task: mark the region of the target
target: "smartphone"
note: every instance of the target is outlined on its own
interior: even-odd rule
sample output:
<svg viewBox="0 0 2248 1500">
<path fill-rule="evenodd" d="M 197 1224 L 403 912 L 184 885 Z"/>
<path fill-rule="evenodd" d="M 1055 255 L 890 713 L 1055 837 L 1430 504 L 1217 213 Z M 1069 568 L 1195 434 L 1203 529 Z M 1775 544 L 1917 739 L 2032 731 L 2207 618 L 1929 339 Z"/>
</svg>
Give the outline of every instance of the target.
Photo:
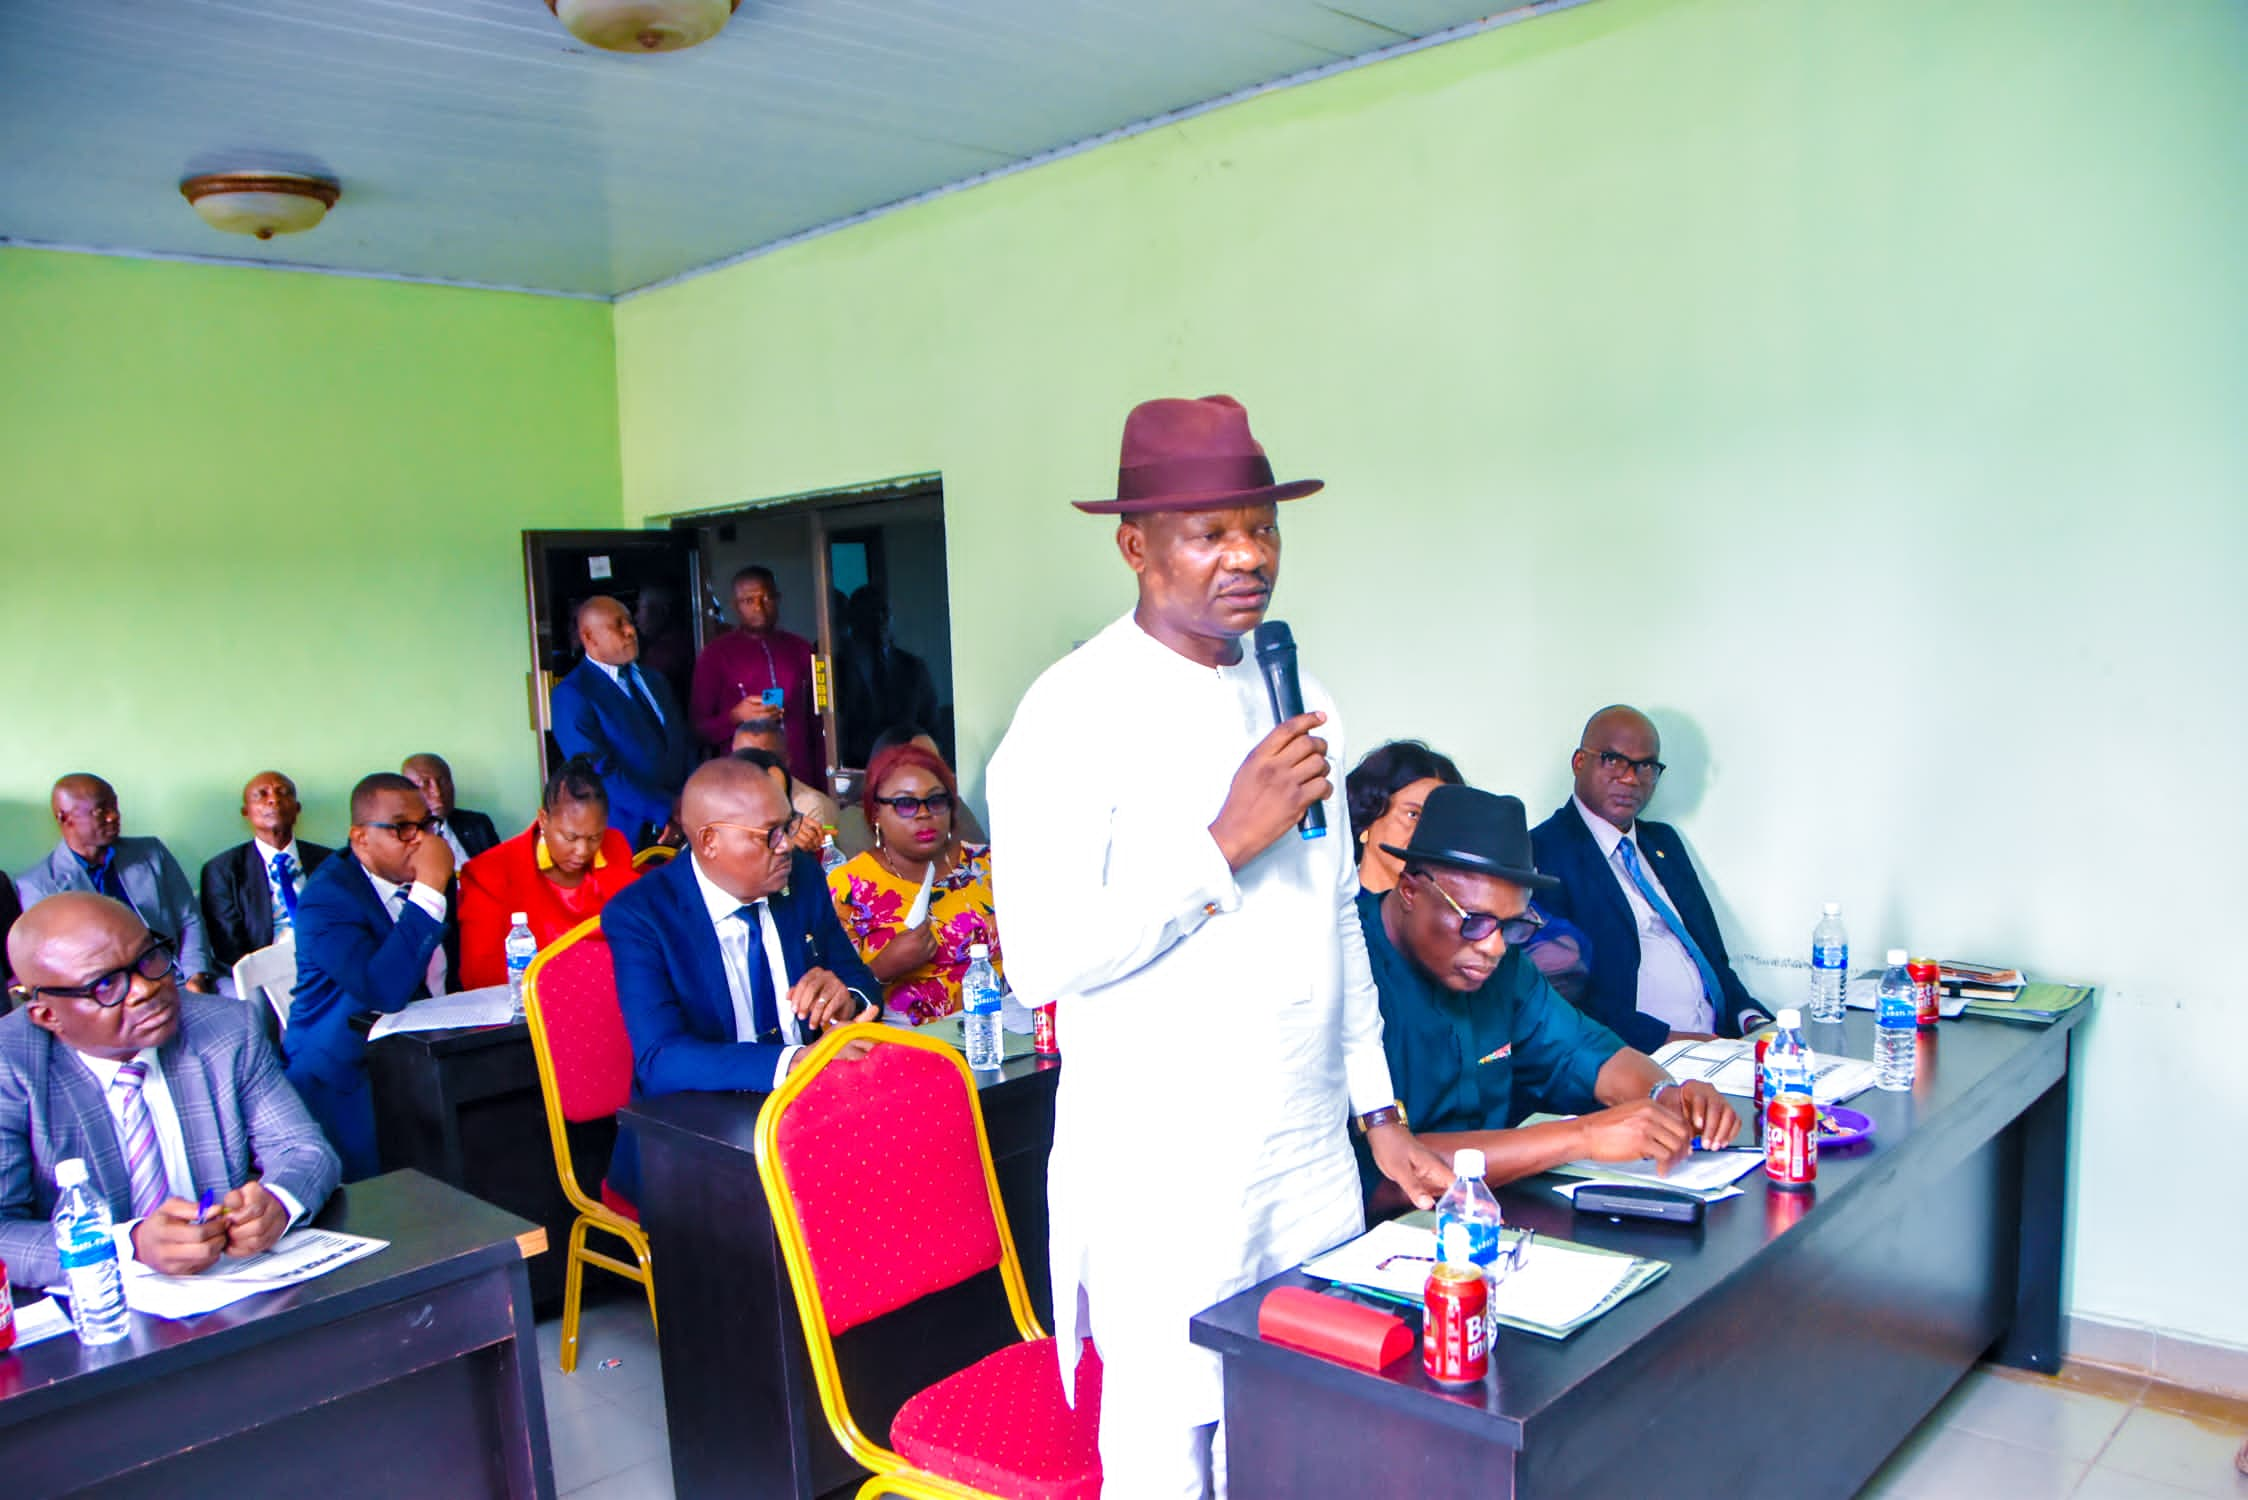
<svg viewBox="0 0 2248 1500">
<path fill-rule="evenodd" d="M 768 706 L 777 708 L 784 705 L 784 691 L 778 688 L 769 688 L 764 690 L 761 695 L 762 702 Z"/>
</svg>

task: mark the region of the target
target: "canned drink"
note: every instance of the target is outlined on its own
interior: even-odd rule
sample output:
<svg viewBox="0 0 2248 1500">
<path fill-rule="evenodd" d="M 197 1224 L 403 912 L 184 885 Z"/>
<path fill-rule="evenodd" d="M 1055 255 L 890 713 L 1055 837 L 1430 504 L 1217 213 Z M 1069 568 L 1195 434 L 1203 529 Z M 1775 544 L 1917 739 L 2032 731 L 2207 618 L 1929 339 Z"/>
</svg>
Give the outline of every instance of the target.
<svg viewBox="0 0 2248 1500">
<path fill-rule="evenodd" d="M 1056 1004 L 1050 1003 L 1035 1008 L 1033 1012 L 1033 1049 L 1036 1056 L 1044 1058 L 1060 1058 L 1056 1025 Z"/>
<path fill-rule="evenodd" d="M 16 1335 L 11 1295 L 9 1288 L 5 1261 L 0 1259 L 0 1354 L 12 1348 Z"/>
<path fill-rule="evenodd" d="M 1423 1369 L 1433 1382 L 1448 1385 L 1479 1384 L 1487 1374 L 1489 1355 L 1488 1286 L 1480 1269 L 1441 1261 L 1431 1271 L 1424 1293 Z"/>
<path fill-rule="evenodd" d="M 1757 1036 L 1754 1043 L 1754 1087 L 1753 1106 L 1760 1115 L 1765 1104 L 1765 1075 L 1764 1066 L 1771 1039 L 1770 1033 Z"/>
<path fill-rule="evenodd" d="M 1907 963 L 1907 972 L 1915 987 L 1917 1025 L 1923 1027 L 1935 1026 L 1940 1018 L 1940 965 L 1934 960 L 1914 959 Z"/>
<path fill-rule="evenodd" d="M 1768 1178 L 1773 1186 L 1790 1191 L 1808 1190 L 1815 1183 L 1817 1167 L 1817 1110 L 1812 1096 L 1790 1091 L 1776 1096 L 1766 1109 L 1765 1164 Z"/>
</svg>

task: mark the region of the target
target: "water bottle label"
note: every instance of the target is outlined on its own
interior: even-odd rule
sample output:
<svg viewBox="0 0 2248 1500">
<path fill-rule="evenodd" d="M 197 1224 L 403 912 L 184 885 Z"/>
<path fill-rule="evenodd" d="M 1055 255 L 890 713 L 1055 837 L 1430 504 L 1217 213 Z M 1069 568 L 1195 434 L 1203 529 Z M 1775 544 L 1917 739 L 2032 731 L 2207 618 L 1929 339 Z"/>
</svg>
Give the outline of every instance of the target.
<svg viewBox="0 0 2248 1500">
<path fill-rule="evenodd" d="M 79 1272 L 98 1267 L 105 1262 L 114 1263 L 116 1258 L 115 1242 L 105 1233 L 98 1238 L 81 1238 L 74 1236 L 68 1241 L 58 1245 L 60 1263 L 66 1272 Z"/>
<path fill-rule="evenodd" d="M 1814 946 L 1813 966 L 1820 969 L 1846 969 L 1848 964 L 1848 946 L 1834 947 Z"/>
<path fill-rule="evenodd" d="M 1440 1218 L 1438 1226 L 1439 1258 L 1447 1263 L 1477 1266 L 1487 1273 L 1497 1259 L 1500 1237 L 1498 1224 L 1491 1222 L 1445 1216 Z"/>
</svg>

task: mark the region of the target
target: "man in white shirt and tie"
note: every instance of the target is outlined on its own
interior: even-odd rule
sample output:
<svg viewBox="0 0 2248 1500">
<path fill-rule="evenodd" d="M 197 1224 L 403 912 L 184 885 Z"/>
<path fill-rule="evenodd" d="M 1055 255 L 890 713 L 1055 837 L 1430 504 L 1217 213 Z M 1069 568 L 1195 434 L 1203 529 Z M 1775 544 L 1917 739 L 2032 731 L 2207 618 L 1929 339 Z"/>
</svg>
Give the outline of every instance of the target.
<svg viewBox="0 0 2248 1500">
<path fill-rule="evenodd" d="M 61 1276 L 49 1226 L 56 1165 L 73 1157 L 87 1162 L 90 1186 L 109 1203 L 121 1252 L 165 1273 L 194 1275 L 222 1256 L 260 1254 L 305 1213 L 319 1209 L 338 1179 L 338 1159 L 292 1089 L 248 1010 L 237 1002 L 180 994 L 170 949 L 126 906 L 96 894 L 71 892 L 48 898 L 8 935 L 20 1008 L 0 1020 L 0 1255 L 18 1284 L 41 1286 Z"/>
<path fill-rule="evenodd" d="M 254 837 L 212 857 L 202 868 L 199 885 L 206 933 L 222 979 L 242 957 L 292 935 L 298 901 L 311 875 L 333 851 L 294 835 L 300 809 L 295 783 L 282 772 L 267 770 L 254 775 L 244 787 L 241 811 Z"/>
<path fill-rule="evenodd" d="M 1562 883 L 1539 897 L 1542 906 L 1580 926 L 1589 938 L 1591 970 L 1579 1008 L 1641 1052 L 1651 1053 L 1674 1037 L 1745 1036 L 1770 1019 L 1733 970 L 1710 903 L 1676 829 L 1641 817 L 1664 770 L 1658 729 L 1644 713 L 1620 703 L 1599 710 L 1587 723 L 1571 759 L 1575 793 L 1532 834 L 1538 868 Z"/>
</svg>

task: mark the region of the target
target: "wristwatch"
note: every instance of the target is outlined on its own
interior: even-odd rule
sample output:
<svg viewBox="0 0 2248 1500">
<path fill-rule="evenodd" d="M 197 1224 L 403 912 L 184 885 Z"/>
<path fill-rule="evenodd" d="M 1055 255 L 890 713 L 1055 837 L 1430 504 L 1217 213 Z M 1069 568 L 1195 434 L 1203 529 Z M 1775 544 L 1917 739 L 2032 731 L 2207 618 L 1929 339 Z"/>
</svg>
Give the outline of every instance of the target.
<svg viewBox="0 0 2248 1500">
<path fill-rule="evenodd" d="M 1355 1123 L 1362 1134 L 1370 1133 L 1373 1129 L 1390 1124 L 1405 1125 L 1406 1119 L 1402 1104 L 1393 1103 L 1356 1116 Z"/>
</svg>

